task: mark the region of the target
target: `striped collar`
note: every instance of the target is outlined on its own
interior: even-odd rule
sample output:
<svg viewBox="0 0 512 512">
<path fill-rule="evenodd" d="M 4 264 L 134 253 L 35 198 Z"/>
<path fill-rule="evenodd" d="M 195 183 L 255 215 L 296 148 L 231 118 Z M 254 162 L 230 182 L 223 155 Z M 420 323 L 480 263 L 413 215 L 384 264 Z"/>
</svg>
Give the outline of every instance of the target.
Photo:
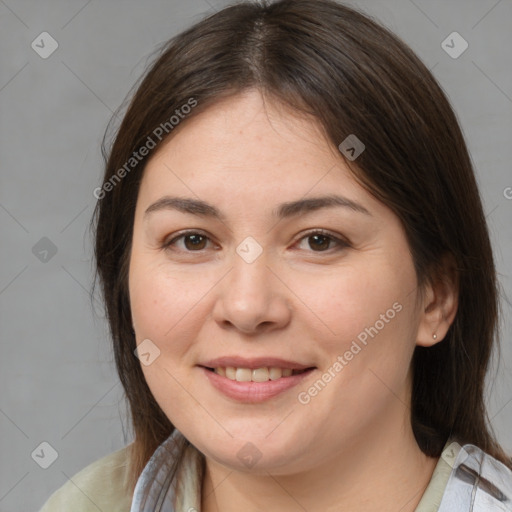
<svg viewBox="0 0 512 512">
<path fill-rule="evenodd" d="M 187 441 L 176 428 L 172 435 L 158 447 L 141 474 L 135 488 L 130 512 L 199 512 L 201 507 L 201 489 L 205 467 L 203 454 Z M 512 512 L 512 471 L 479 448 L 471 444 L 461 445 L 450 439 L 446 444 L 441 457 L 452 469 L 437 512 Z M 179 456 L 183 451 L 183 456 L 180 464 L 174 467 Z"/>
<path fill-rule="evenodd" d="M 159 446 L 145 467 L 137 482 L 134 493 L 130 512 L 173 512 L 177 511 L 196 512 L 200 511 L 201 490 L 204 468 L 204 456 L 193 445 L 189 444 L 181 433 L 176 428 L 171 436 Z M 183 453 L 181 463 L 176 465 L 179 454 Z"/>
</svg>

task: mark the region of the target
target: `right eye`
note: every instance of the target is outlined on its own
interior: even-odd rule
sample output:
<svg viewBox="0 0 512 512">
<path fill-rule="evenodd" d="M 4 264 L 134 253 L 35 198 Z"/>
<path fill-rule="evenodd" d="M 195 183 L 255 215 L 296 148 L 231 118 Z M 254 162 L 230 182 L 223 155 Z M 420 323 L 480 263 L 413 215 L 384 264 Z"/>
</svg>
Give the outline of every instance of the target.
<svg viewBox="0 0 512 512">
<path fill-rule="evenodd" d="M 162 248 L 169 250 L 176 250 L 172 247 L 175 247 L 178 241 L 183 240 L 183 244 L 181 250 L 185 252 L 199 252 L 205 248 L 205 242 L 211 239 L 201 232 L 189 230 L 181 233 L 174 237 L 170 240 L 163 243 Z"/>
</svg>

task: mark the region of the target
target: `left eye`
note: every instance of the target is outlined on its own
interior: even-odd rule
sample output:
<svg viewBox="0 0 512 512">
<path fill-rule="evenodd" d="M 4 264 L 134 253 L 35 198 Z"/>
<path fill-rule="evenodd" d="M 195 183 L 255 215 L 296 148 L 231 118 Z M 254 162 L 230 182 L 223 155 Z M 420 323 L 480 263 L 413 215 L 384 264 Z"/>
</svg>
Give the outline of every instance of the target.
<svg viewBox="0 0 512 512">
<path fill-rule="evenodd" d="M 333 241 L 336 246 L 338 246 L 338 250 L 343 248 L 348 247 L 348 243 L 338 238 L 333 235 L 323 231 L 314 231 L 316 232 L 311 232 L 302 237 L 300 240 L 313 240 L 313 243 L 309 242 L 308 244 L 311 248 L 315 247 L 321 250 L 314 250 L 314 252 L 325 252 L 331 248 L 330 245 Z"/>
<path fill-rule="evenodd" d="M 339 249 L 344 248 L 349 246 L 349 244 L 329 233 L 317 230 L 306 234 L 298 241 L 309 240 L 309 247 L 313 249 L 313 252 L 325 252 L 331 248 L 330 246 L 333 242 Z M 163 248 L 169 249 L 176 244 L 179 240 L 183 240 L 185 249 L 185 252 L 198 252 L 204 249 L 207 241 L 211 241 L 209 237 L 199 232 L 186 232 L 177 236 L 168 242 L 163 243 Z"/>
</svg>

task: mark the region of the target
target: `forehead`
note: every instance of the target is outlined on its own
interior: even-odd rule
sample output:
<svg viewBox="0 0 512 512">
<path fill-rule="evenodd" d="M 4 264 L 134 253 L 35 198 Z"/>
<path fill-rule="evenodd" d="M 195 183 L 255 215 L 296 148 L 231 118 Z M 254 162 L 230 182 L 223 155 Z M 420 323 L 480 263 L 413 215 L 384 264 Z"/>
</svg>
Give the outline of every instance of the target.
<svg viewBox="0 0 512 512">
<path fill-rule="evenodd" d="M 260 235 L 278 224 L 285 230 L 289 221 L 299 221 L 319 212 L 324 220 L 348 227 L 354 231 L 363 230 L 373 236 L 379 231 L 399 238 L 402 233 L 401 223 L 392 210 L 368 192 L 355 178 L 341 153 L 312 120 L 265 102 L 258 92 L 231 98 L 206 109 L 187 121 L 162 144 L 146 165 L 136 204 L 136 226 L 141 222 L 165 227 L 167 220 L 174 223 L 176 212 L 195 215 L 196 220 L 219 221 L 230 229 L 250 230 Z"/>
<path fill-rule="evenodd" d="M 167 142 L 163 144 L 157 154 L 163 151 L 176 153 L 187 152 L 186 157 L 203 156 L 206 151 L 211 160 L 222 159 L 223 163 L 235 161 L 238 155 L 247 156 L 247 152 L 258 156 L 256 161 L 270 157 L 275 161 L 290 160 L 304 153 L 314 156 L 332 149 L 322 132 L 319 122 L 313 117 L 296 112 L 274 99 L 270 100 L 262 96 L 258 90 L 251 89 L 215 103 L 189 119 L 185 119 Z"/>
<path fill-rule="evenodd" d="M 157 202 L 168 202 L 168 195 L 175 200 L 169 211 L 181 202 L 177 209 L 187 213 L 209 210 L 207 216 L 226 222 L 228 217 L 252 218 L 256 215 L 273 219 L 282 218 L 291 212 L 300 213 L 314 210 L 315 199 L 330 197 L 326 202 L 344 204 L 346 213 L 356 212 L 389 217 L 388 208 L 369 193 L 357 182 L 338 149 L 328 140 L 317 121 L 299 114 L 282 105 L 266 101 L 256 89 L 222 100 L 187 120 L 159 147 L 146 166 L 138 197 L 138 217 Z M 188 204 L 181 208 L 185 204 L 179 199 L 188 198 Z"/>
<path fill-rule="evenodd" d="M 252 187 L 254 192 L 270 187 L 284 192 L 293 189 L 306 191 L 317 183 L 328 187 L 332 186 L 342 178 L 346 181 L 355 181 L 339 152 L 327 139 L 317 121 L 299 114 L 280 104 L 264 99 L 256 89 L 223 100 L 184 122 L 169 140 L 162 144 L 146 165 L 144 180 L 149 187 L 159 187 L 159 182 L 186 177 L 189 182 L 201 182 L 212 192 L 217 190 L 243 186 Z"/>
</svg>

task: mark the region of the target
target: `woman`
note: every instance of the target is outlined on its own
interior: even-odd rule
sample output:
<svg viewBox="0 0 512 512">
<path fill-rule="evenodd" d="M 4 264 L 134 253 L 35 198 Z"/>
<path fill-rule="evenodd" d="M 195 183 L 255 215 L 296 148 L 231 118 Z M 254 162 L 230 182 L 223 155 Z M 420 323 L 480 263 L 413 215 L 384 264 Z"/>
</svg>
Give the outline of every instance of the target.
<svg viewBox="0 0 512 512">
<path fill-rule="evenodd" d="M 512 463 L 491 433 L 484 402 L 484 379 L 494 344 L 497 321 L 497 282 L 485 218 L 465 142 L 447 99 L 426 67 L 397 37 L 356 11 L 329 0 L 284 0 L 273 3 L 240 3 L 216 13 L 171 40 L 137 89 L 108 155 L 103 185 L 96 190 L 96 259 L 114 344 L 117 369 L 130 404 L 135 442 L 86 468 L 53 496 L 42 511 L 71 510 L 229 512 L 233 510 L 461 511 L 512 510 Z"/>
</svg>

